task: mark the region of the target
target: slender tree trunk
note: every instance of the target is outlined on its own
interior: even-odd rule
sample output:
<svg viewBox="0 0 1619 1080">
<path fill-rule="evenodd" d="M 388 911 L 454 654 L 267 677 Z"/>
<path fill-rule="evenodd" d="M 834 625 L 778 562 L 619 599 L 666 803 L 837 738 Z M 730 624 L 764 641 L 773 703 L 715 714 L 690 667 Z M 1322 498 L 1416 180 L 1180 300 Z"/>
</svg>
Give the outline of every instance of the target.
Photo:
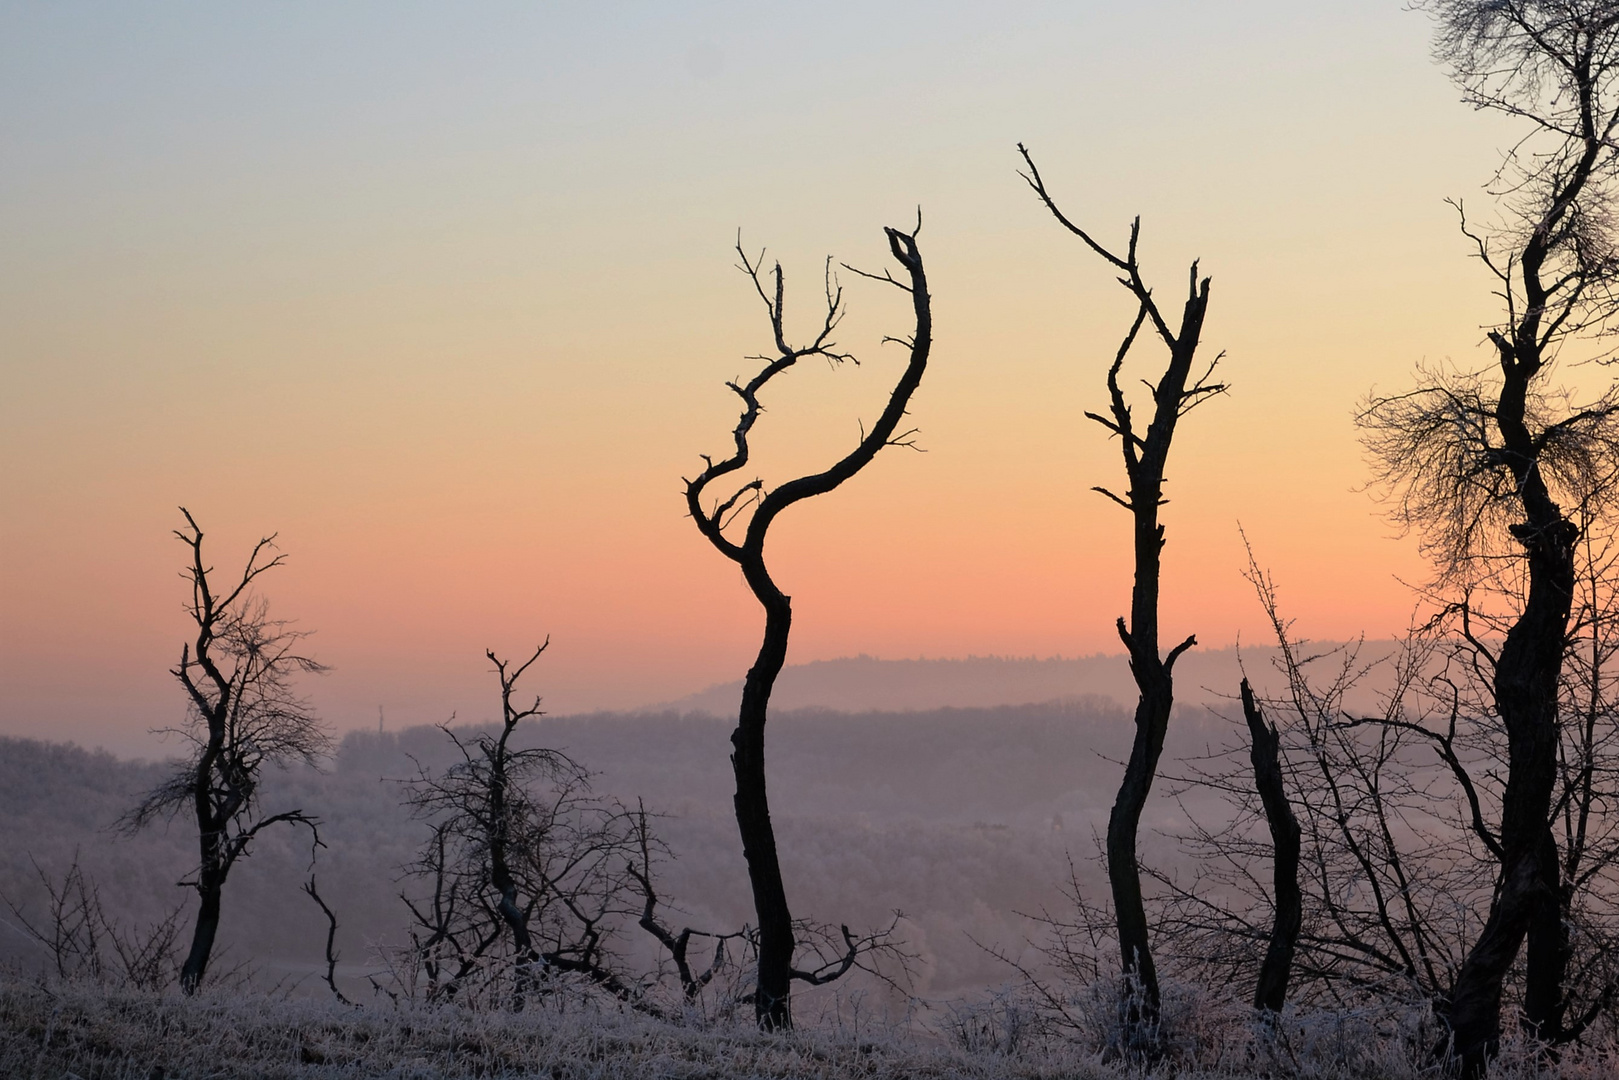
<svg viewBox="0 0 1619 1080">
<path fill-rule="evenodd" d="M 1106 848 L 1109 875 L 1124 973 L 1139 984 L 1129 989 L 1141 997 L 1130 1001 L 1126 1021 L 1132 1028 L 1155 1021 L 1160 1003 L 1159 987 L 1151 952 L 1137 856 L 1137 840 L 1140 818 L 1154 778 L 1164 742 L 1173 701 L 1171 675 L 1157 657 L 1155 642 L 1150 652 L 1132 653 L 1131 665 L 1141 693 L 1135 714 L 1135 737 L 1125 774 L 1109 819 Z"/>
<path fill-rule="evenodd" d="M 193 775 L 191 797 L 198 831 L 199 855 L 197 886 L 200 902 L 191 945 L 180 974 L 181 992 L 190 996 L 197 991 L 206 972 L 215 940 L 219 921 L 222 889 L 228 869 L 224 862 L 224 837 L 227 821 L 216 814 L 210 790 L 214 765 L 224 733 L 221 709 L 209 717 L 210 742 Z M 220 700 L 229 700 L 223 693 Z"/>
<path fill-rule="evenodd" d="M 1279 736 L 1275 728 L 1266 724 L 1247 680 L 1243 678 L 1240 689 L 1243 709 L 1251 737 L 1250 757 L 1273 842 L 1273 883 L 1275 918 L 1268 948 L 1260 969 L 1254 997 L 1254 1007 L 1270 1016 L 1280 1012 L 1285 1004 L 1295 947 L 1302 925 L 1302 895 L 1297 876 L 1301 852 L 1301 829 L 1286 797 L 1279 757 Z"/>
<path fill-rule="evenodd" d="M 750 583 L 766 610 L 766 627 L 759 654 L 745 681 L 738 725 L 731 737 L 733 746 L 732 761 L 736 785 L 734 804 L 753 896 L 758 927 L 759 943 L 755 1004 L 758 1021 L 767 1030 L 787 1029 L 792 1025 L 790 1002 L 791 967 L 795 943 L 770 814 L 766 786 L 764 743 L 768 704 L 775 682 L 784 664 L 791 622 L 790 598 L 782 594 L 766 576 L 760 563 L 757 570 L 745 566 Z"/>
<path fill-rule="evenodd" d="M 774 273 L 774 299 L 756 264 L 738 247 L 742 264 L 766 305 L 778 352 L 746 385 L 728 384 L 745 404 L 734 434 L 736 453 L 720 462 L 706 456 L 704 472 L 686 485 L 688 510 L 701 531 L 717 549 L 738 564 L 767 617 L 760 653 L 745 680 L 737 727 L 732 735 L 736 814 L 754 900 L 759 936 L 758 979 L 755 1002 L 759 1024 L 767 1030 L 791 1027 L 790 992 L 795 944 L 766 793 L 764 738 L 770 696 L 785 659 L 791 620 L 790 599 L 772 582 L 762 553 L 769 526 L 783 510 L 802 500 L 830 492 L 864 468 L 883 447 L 910 444 L 911 431 L 895 434 L 924 372 L 931 347 L 931 310 L 921 256 L 913 234 L 886 228 L 890 251 L 909 276 L 909 286 L 888 274 L 856 273 L 888 282 L 911 294 L 917 332 L 908 342 L 911 357 L 880 416 L 853 451 L 822 472 L 796 477 L 767 492 L 758 478 L 706 509 L 703 491 L 712 482 L 745 466 L 749 458 L 748 436 L 761 410 L 758 394 L 768 381 L 806 357 L 819 356 L 838 362 L 852 357 L 834 351 L 830 338 L 842 312 L 841 290 L 829 278 L 826 316 L 820 335 L 807 348 L 788 347 L 783 327 L 784 280 L 778 263 Z M 724 535 L 727 524 L 743 511 L 737 504 L 746 497 L 756 498 L 742 544 L 735 544 Z"/>
</svg>

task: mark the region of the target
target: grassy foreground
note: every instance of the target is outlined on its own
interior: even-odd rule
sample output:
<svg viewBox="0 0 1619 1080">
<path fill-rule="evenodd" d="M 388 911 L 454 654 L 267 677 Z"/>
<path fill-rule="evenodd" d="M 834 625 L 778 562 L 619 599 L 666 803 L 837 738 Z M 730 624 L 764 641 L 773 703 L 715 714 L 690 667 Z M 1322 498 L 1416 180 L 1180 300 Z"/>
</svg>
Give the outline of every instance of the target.
<svg viewBox="0 0 1619 1080">
<path fill-rule="evenodd" d="M 398 1011 L 388 1008 L 354 1010 L 323 1001 L 217 993 L 194 999 L 91 987 L 56 988 L 10 980 L 0 985 L 0 1075 L 9 1080 L 189 1080 L 206 1077 L 319 1078 L 448 1078 L 542 1077 L 554 1080 L 630 1077 L 687 1078 L 831 1078 L 835 1077 L 1012 1078 L 1103 1077 L 1108 1072 L 1079 1056 L 1038 1062 L 974 1055 L 887 1034 L 865 1041 L 811 1032 L 769 1037 L 752 1030 L 687 1027 L 583 1008 L 537 1009 L 521 1014 L 445 1009 Z"/>
<path fill-rule="evenodd" d="M 613 1012 L 576 1001 L 561 1009 L 542 1007 L 520 1014 L 454 1009 L 347 1008 L 326 1000 L 276 997 L 237 991 L 204 992 L 197 999 L 88 985 L 53 986 L 14 977 L 0 977 L 0 1076 L 8 1080 L 194 1080 L 243 1077 L 296 1080 L 373 1077 L 418 1080 L 533 1077 L 555 1080 L 637 1077 L 683 1080 L 882 1078 L 914 1080 L 1085 1080 L 1298 1077 L 1316 1080 L 1417 1080 L 1436 1072 L 1413 1065 L 1395 1046 L 1361 1046 L 1353 1061 L 1300 1045 L 1282 1054 L 1257 1052 L 1250 1040 L 1237 1040 L 1212 1056 L 1179 1057 L 1149 1071 L 1104 1064 L 1098 1053 L 1075 1042 L 1045 1040 L 1013 1052 L 960 1049 L 930 1035 L 881 1030 L 858 1035 L 847 1026 L 767 1036 L 745 1026 L 681 1025 Z M 1554 1067 L 1539 1065 L 1510 1049 L 1494 1072 L 1504 1078 L 1555 1077 L 1582 1080 L 1616 1076 L 1612 1051 L 1581 1050 Z"/>
</svg>

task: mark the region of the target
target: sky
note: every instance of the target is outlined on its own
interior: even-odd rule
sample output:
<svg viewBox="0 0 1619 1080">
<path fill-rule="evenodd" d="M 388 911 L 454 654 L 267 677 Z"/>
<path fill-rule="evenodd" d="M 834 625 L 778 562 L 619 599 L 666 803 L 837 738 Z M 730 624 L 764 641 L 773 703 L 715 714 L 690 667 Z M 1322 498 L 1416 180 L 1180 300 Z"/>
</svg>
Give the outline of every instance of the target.
<svg viewBox="0 0 1619 1080">
<path fill-rule="evenodd" d="M 1468 108 L 1429 54 L 1427 19 L 1398 0 L 997 3 L 50 4 L 3 2 L 0 17 L 0 732 L 140 749 L 184 714 L 170 669 L 187 634 L 179 505 L 195 513 L 219 574 L 237 573 L 254 539 L 273 533 L 288 561 L 261 582 L 274 613 L 314 632 L 309 648 L 333 670 L 304 688 L 335 729 L 484 718 L 499 706 L 484 650 L 516 655 L 552 639 L 532 686 L 555 712 L 645 706 L 743 675 L 757 646 L 761 614 L 735 568 L 685 518 L 681 481 L 726 447 L 737 409 L 724 381 L 752 373 L 770 328 L 732 248 L 738 241 L 785 267 L 790 331 L 814 332 L 825 257 L 879 271 L 888 258 L 881 228 L 921 220 L 936 323 L 932 361 L 911 410 L 922 453 L 892 448 L 838 492 L 793 508 L 772 527 L 769 562 L 796 610 L 790 662 L 845 657 L 1076 656 L 1118 650 L 1112 624 L 1129 602 L 1128 516 L 1089 488 L 1121 483 L 1117 445 L 1082 414 L 1104 404 L 1103 375 L 1134 310 L 1106 266 L 1060 229 L 1019 179 L 1016 143 L 1026 142 L 1067 214 L 1115 245 L 1140 213 L 1144 266 L 1160 297 L 1180 297 L 1193 258 L 1214 281 L 1203 346 L 1231 388 L 1183 421 L 1169 466 L 1163 634 L 1219 647 L 1264 637 L 1238 523 L 1309 637 L 1390 636 L 1407 626 L 1425 570 L 1415 545 L 1381 517 L 1352 421 L 1358 399 L 1407 385 L 1418 361 L 1479 365 L 1493 298 L 1444 198 L 1477 205 L 1513 126 Z M 861 366 L 806 365 L 772 384 L 755 446 L 767 484 L 827 465 L 876 417 L 905 357 L 882 336 L 909 332 L 903 295 L 844 272 L 849 312 L 837 336 Z M 1143 346 L 1130 361 L 1138 377 L 1157 377 L 1164 353 Z"/>
</svg>

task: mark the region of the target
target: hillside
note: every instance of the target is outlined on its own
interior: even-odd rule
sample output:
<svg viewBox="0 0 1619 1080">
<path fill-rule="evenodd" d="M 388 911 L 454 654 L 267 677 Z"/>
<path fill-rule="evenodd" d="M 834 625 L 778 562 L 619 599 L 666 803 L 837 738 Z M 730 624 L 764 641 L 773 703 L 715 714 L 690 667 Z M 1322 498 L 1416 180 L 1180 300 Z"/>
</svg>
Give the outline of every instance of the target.
<svg viewBox="0 0 1619 1080">
<path fill-rule="evenodd" d="M 784 712 L 773 724 L 770 762 L 772 793 L 788 886 L 798 913 L 823 920 L 877 926 L 895 909 L 906 912 L 905 938 L 921 955 L 917 992 L 947 996 L 1000 983 L 1009 973 L 968 939 L 1019 949 L 1030 926 L 1019 914 L 1058 904 L 1070 854 L 1094 886 L 1092 835 L 1102 825 L 1116 785 L 1116 765 L 1129 743 L 1129 717 L 1110 701 L 1093 698 L 1057 704 L 901 713 Z M 76 747 L 0 739 L 0 892 L 37 917 L 44 899 L 32 861 L 59 876 L 76 852 L 124 917 L 146 921 L 192 896 L 173 885 L 189 872 L 192 842 L 182 823 L 127 839 L 107 829 L 160 770 Z M 748 891 L 731 815 L 728 722 L 699 713 L 545 717 L 527 738 L 566 751 L 597 772 L 597 791 L 647 803 L 676 858 L 663 867 L 663 890 L 697 927 L 737 927 L 749 918 Z M 272 810 L 300 806 L 322 819 L 318 879 L 341 919 L 338 943 L 351 981 L 366 972 L 369 945 L 401 939 L 406 925 L 399 876 L 426 832 L 401 806 L 402 783 L 421 764 L 438 769 L 449 759 L 450 743 L 436 727 L 349 734 L 326 770 L 298 769 L 267 776 L 263 803 Z M 320 956 L 322 916 L 297 889 L 309 872 L 309 837 L 288 830 L 266 833 L 227 886 L 222 936 L 235 960 L 251 959 L 268 971 L 309 972 Z M 1170 752 L 1196 753 L 1227 735 L 1222 721 L 1188 710 Z M 1184 818 L 1168 794 L 1156 800 L 1149 825 L 1172 829 Z M 34 948 L 12 928 L 0 927 L 0 953 L 22 960 Z M 1150 840 L 1149 847 L 1172 859 L 1172 844 Z"/>
<path fill-rule="evenodd" d="M 1092 696 L 1133 704 L 1137 692 L 1123 654 L 1098 654 L 1075 658 L 969 657 L 965 659 L 919 659 L 887 660 L 861 656 L 790 665 L 782 670 L 772 700 L 780 709 L 823 709 L 847 712 L 979 708 L 1031 704 Z M 1259 687 L 1275 681 L 1275 648 L 1236 646 L 1221 649 L 1193 648 L 1180 658 L 1176 667 L 1177 700 L 1186 705 L 1219 705 L 1232 699 L 1245 672 Z M 735 711 L 742 685 L 740 678 L 652 707 L 650 711 L 704 712 L 725 716 Z M 1361 655 L 1368 660 L 1390 656 L 1397 645 L 1392 641 L 1370 641 L 1361 646 Z M 1328 650 L 1342 643 L 1315 643 L 1315 650 Z M 1372 693 L 1378 688 L 1369 681 L 1364 690 Z"/>
</svg>

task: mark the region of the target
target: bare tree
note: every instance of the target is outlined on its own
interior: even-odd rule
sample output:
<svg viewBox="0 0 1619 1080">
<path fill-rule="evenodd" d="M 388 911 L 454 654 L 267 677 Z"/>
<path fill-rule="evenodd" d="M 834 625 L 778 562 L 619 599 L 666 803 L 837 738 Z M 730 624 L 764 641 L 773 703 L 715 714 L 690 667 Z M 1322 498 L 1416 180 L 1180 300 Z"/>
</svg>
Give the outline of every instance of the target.
<svg viewBox="0 0 1619 1080">
<path fill-rule="evenodd" d="M 513 744 L 520 723 L 542 716 L 539 697 L 525 705 L 516 698 L 518 681 L 548 648 L 549 640 L 519 665 L 487 653 L 500 683 L 502 718 L 498 733 L 466 740 L 444 725 L 461 759 L 437 775 L 424 768 L 409 783 L 408 804 L 431 825 L 431 835 L 409 875 L 430 885 L 426 896 L 403 896 L 415 922 L 416 946 L 429 981 L 428 996 L 467 996 L 469 980 L 478 975 L 491 998 L 503 993 L 513 1010 L 522 1010 L 529 996 L 559 974 L 574 975 L 620 999 L 636 1004 L 640 988 L 621 974 L 611 944 L 621 925 L 637 913 L 627 862 L 639 852 L 633 817 L 623 806 L 592 794 L 588 771 L 559 750 Z"/>
<path fill-rule="evenodd" d="M 1467 1075 L 1481 1075 L 1499 1042 L 1503 984 L 1527 936 L 1524 1024 L 1535 1036 L 1557 1041 L 1568 948 L 1556 901 L 1562 890 L 1557 844 L 1549 820 L 1558 771 L 1558 695 L 1575 583 L 1579 527 L 1570 511 L 1609 493 L 1619 448 L 1618 399 L 1611 391 L 1582 406 L 1547 384 L 1552 363 L 1571 340 L 1611 329 L 1619 264 L 1614 252 L 1610 202 L 1619 112 L 1614 80 L 1619 60 L 1619 7 L 1607 0 L 1429 0 L 1419 5 L 1436 19 L 1436 56 L 1449 67 L 1468 103 L 1522 120 L 1528 132 L 1507 155 L 1493 189 L 1504 214 L 1497 228 L 1476 229 L 1463 214 L 1462 226 L 1504 304 L 1503 320 L 1488 332 L 1496 363 L 1481 373 L 1422 370 L 1416 391 L 1369 400 L 1360 418 L 1398 521 L 1421 531 L 1443 581 L 1459 588 L 1462 632 L 1489 671 L 1492 704 L 1505 730 L 1508 760 L 1499 831 L 1499 879 L 1487 922 L 1469 951 L 1445 1009 L 1458 1065 Z M 1492 592 L 1500 608 L 1481 612 L 1477 601 Z"/>
<path fill-rule="evenodd" d="M 1289 984 L 1306 1003 L 1359 1004 L 1374 1000 L 1442 1002 L 1462 961 L 1462 942 L 1481 921 L 1478 867 L 1490 865 L 1486 842 L 1458 789 L 1445 783 L 1480 756 L 1465 738 L 1475 711 L 1459 691 L 1439 701 L 1422 694 L 1423 678 L 1447 688 L 1448 669 L 1436 663 L 1431 641 L 1413 636 L 1393 656 L 1364 660 L 1359 643 L 1318 652 L 1292 634 L 1270 576 L 1251 564 L 1250 575 L 1274 632 L 1284 689 L 1264 702 L 1250 691 L 1242 696 L 1249 743 L 1194 767 L 1189 782 L 1226 792 L 1236 810 L 1232 821 L 1190 821 L 1183 844 L 1198 868 L 1190 884 L 1159 874 L 1166 895 L 1159 919 L 1171 952 L 1182 967 L 1217 983 L 1253 979 L 1260 947 L 1265 949 L 1255 983 L 1263 992 L 1284 926 L 1294 926 Z M 1386 683 L 1377 715 L 1349 714 L 1350 698 L 1374 672 Z M 1266 793 L 1256 780 L 1274 761 L 1282 789 Z M 1260 746 L 1261 710 L 1273 722 Z"/>
<path fill-rule="evenodd" d="M 1129 621 L 1120 616 L 1116 625 L 1140 693 L 1135 716 L 1135 736 L 1121 787 L 1109 818 L 1106 850 L 1123 971 L 1128 984 L 1139 984 L 1139 993 L 1130 992 L 1128 1026 L 1141 1031 L 1144 1052 L 1155 1052 L 1159 989 L 1142 895 L 1136 843 L 1140 819 L 1157 769 L 1173 704 L 1173 665 L 1180 655 L 1197 642 L 1191 635 L 1163 655 L 1159 645 L 1159 601 L 1164 528 L 1159 519 L 1168 457 L 1178 421 L 1198 404 L 1226 389 L 1211 379 L 1219 355 L 1198 376 L 1193 366 L 1208 306 L 1210 279 L 1198 277 L 1198 262 L 1191 263 L 1188 288 L 1178 327 L 1171 327 L 1143 279 L 1137 256 L 1140 218 L 1133 221 L 1125 254 L 1120 256 L 1099 243 L 1064 214 L 1048 192 L 1027 148 L 1017 146 L 1029 171 L 1022 176 L 1061 225 L 1121 274 L 1118 279 L 1137 303 L 1137 313 L 1107 374 L 1108 412 L 1085 414 L 1118 438 L 1129 485 L 1123 497 L 1101 486 L 1094 489 L 1131 513 L 1133 523 L 1134 573 Z M 1144 434 L 1140 434 L 1118 376 L 1139 332 L 1147 325 L 1169 352 L 1169 362 L 1152 390 L 1152 415 Z"/>
<path fill-rule="evenodd" d="M 1255 568 L 1250 572 L 1279 643 L 1277 665 L 1288 689 L 1264 706 L 1278 720 L 1276 755 L 1287 797 L 1300 822 L 1303 913 L 1296 948 L 1296 973 L 1306 1000 L 1351 1003 L 1427 1001 L 1442 1015 L 1464 968 L 1468 946 L 1488 921 L 1503 853 L 1501 827 L 1511 747 L 1495 715 L 1490 670 L 1467 640 L 1446 635 L 1443 618 L 1417 633 L 1394 656 L 1362 662 L 1355 647 L 1313 655 L 1280 615 L 1270 577 Z M 1561 855 L 1561 891 L 1554 897 L 1569 971 L 1556 1005 L 1557 1043 L 1577 1039 L 1611 1009 L 1619 986 L 1619 913 L 1613 902 L 1619 858 L 1619 818 L 1611 778 L 1619 774 L 1619 718 L 1613 706 L 1616 590 L 1612 549 L 1584 522 L 1572 650 L 1563 672 L 1557 795 L 1549 814 Z M 1258 806 L 1234 755 L 1197 769 L 1192 781 L 1227 791 L 1238 807 L 1233 822 L 1193 823 L 1186 847 L 1199 866 L 1191 884 L 1161 876 L 1168 899 L 1158 918 L 1172 955 L 1184 968 L 1220 982 L 1246 978 L 1267 928 L 1281 926 L 1285 904 L 1281 882 L 1267 892 L 1259 874 L 1270 853 L 1253 838 L 1255 823 L 1275 817 Z M 1382 710 L 1374 715 L 1347 699 L 1379 667 L 1386 667 Z"/>
<path fill-rule="evenodd" d="M 187 695 L 187 722 L 173 731 L 191 743 L 191 753 L 120 822 L 130 832 L 189 810 L 198 833 L 199 859 L 193 880 L 182 883 L 197 890 L 200 902 L 190 948 L 179 977 L 183 991 L 194 994 L 206 973 L 219 925 L 222 893 L 229 873 L 261 831 L 276 824 L 298 824 L 310 829 L 313 844 L 319 846 L 318 820 L 298 808 L 265 815 L 258 801 L 259 784 L 265 765 L 283 766 L 300 761 L 313 765 L 330 748 L 330 738 L 306 702 L 293 693 L 293 677 L 326 669 L 297 650 L 308 633 L 269 616 L 267 601 L 250 591 L 260 575 L 283 564 L 284 555 L 274 554 L 274 534 L 256 543 L 239 578 L 217 590 L 203 554 L 203 532 L 183 506 L 186 527 L 174 533 L 189 549 L 188 565 L 181 575 L 191 584 L 187 612 L 196 627 L 195 639 L 183 646 L 180 664 L 171 671 Z"/>
<path fill-rule="evenodd" d="M 768 530 L 782 511 L 802 500 L 830 492 L 864 468 L 880 450 L 891 445 L 910 445 L 909 434 L 898 429 L 926 367 L 931 344 L 931 310 L 922 258 L 916 240 L 921 221 L 912 233 L 885 228 L 891 254 L 904 272 L 905 280 L 853 271 L 898 287 L 912 298 L 915 332 L 907 339 L 890 338 L 909 349 L 909 360 L 880 416 L 851 452 L 824 471 L 795 478 L 767 491 L 761 479 L 750 480 L 722 499 L 704 501 L 709 486 L 747 467 L 750 459 L 749 436 L 762 409 L 759 396 L 769 382 L 808 357 L 839 363 L 855 357 L 838 349 L 831 339 L 844 312 L 842 292 L 828 259 L 825 278 L 826 309 L 820 330 L 807 345 L 789 346 L 784 320 L 785 278 L 778 262 L 767 285 L 762 256 L 751 260 L 738 243 L 738 255 L 764 306 L 771 326 L 774 354 L 754 357 L 765 365 L 749 382 L 727 384 L 742 399 L 743 411 L 734 432 L 734 452 L 719 461 L 704 454 L 705 470 L 686 482 L 687 507 L 699 530 L 720 553 L 738 564 L 749 587 L 765 611 L 766 623 L 760 651 L 745 679 L 738 724 L 732 736 L 736 815 L 754 899 L 758 938 L 756 1012 L 761 1026 L 773 1029 L 791 1026 L 790 987 L 795 978 L 814 982 L 794 967 L 794 923 L 781 873 L 767 796 L 764 751 L 769 698 L 785 660 L 792 618 L 790 597 L 779 588 L 765 563 L 764 546 Z M 731 539 L 726 530 L 746 514 L 746 524 L 740 541 Z"/>
</svg>

